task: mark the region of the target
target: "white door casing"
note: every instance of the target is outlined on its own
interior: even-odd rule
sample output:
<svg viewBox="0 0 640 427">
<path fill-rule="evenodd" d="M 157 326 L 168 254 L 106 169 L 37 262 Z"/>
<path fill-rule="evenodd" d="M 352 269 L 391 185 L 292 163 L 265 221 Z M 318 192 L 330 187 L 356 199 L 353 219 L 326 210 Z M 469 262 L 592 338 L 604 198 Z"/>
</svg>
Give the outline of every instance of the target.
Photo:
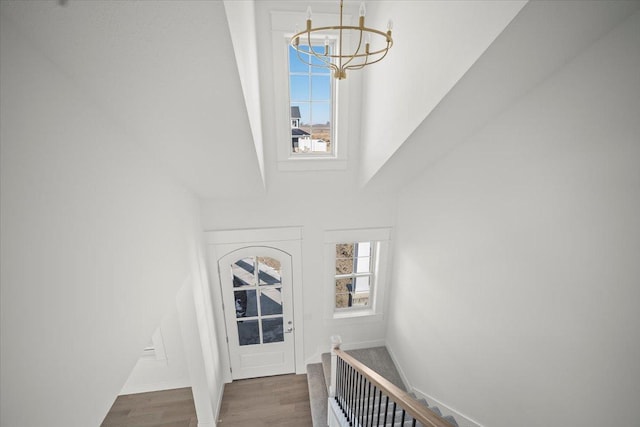
<svg viewBox="0 0 640 427">
<path fill-rule="evenodd" d="M 238 379 L 291 373 L 295 372 L 295 346 L 293 309 L 292 264 L 291 255 L 279 249 L 265 246 L 249 246 L 234 251 L 222 257 L 218 262 L 218 268 L 222 293 L 232 375 L 232 379 Z"/>
<path fill-rule="evenodd" d="M 292 333 L 294 344 L 294 368 L 288 372 L 294 372 L 302 375 L 305 371 L 303 344 L 304 321 L 303 310 L 301 250 L 302 234 L 302 227 L 275 227 L 262 229 L 245 229 L 206 231 L 205 237 L 208 248 L 209 269 L 212 289 L 211 298 L 213 313 L 212 324 L 222 339 L 219 343 L 224 346 L 228 340 L 229 357 L 221 357 L 220 361 L 224 383 L 240 377 L 240 368 L 232 365 L 232 336 L 227 324 L 223 303 L 221 275 L 223 271 L 228 271 L 226 267 L 220 269 L 218 261 L 230 254 L 241 249 L 251 247 L 267 247 L 281 251 L 291 256 L 291 277 L 293 304 L 287 304 L 293 311 L 292 325 L 288 325 L 289 319 L 285 320 L 285 328 L 293 327 Z M 271 375 L 266 367 L 264 369 L 254 368 L 250 376 L 258 376 Z M 235 310 L 235 301 L 228 301 L 226 305 L 232 304 L 228 310 Z"/>
</svg>

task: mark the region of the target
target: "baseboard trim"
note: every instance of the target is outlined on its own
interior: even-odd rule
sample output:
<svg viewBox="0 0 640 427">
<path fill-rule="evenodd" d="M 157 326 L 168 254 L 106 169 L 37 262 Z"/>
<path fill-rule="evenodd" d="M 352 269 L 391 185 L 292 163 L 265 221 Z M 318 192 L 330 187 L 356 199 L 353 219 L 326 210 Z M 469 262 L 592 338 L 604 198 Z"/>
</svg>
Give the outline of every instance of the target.
<svg viewBox="0 0 640 427">
<path fill-rule="evenodd" d="M 416 395 L 416 396 L 424 398 L 428 402 L 430 406 L 437 406 L 441 409 L 443 416 L 449 415 L 453 416 L 460 427 L 484 427 L 483 425 L 459 412 L 459 411 L 451 407 L 439 400 L 426 393 L 419 389 L 414 387 L 412 390 Z"/>
<path fill-rule="evenodd" d="M 343 343 L 341 344 L 340 348 L 345 351 L 360 349 L 375 347 L 385 346 L 385 339 L 378 339 L 380 340 L 363 341 L 359 342 Z"/>
<path fill-rule="evenodd" d="M 412 390 L 413 388 L 407 376 L 403 370 L 398 360 L 398 359 L 392 349 L 387 344 L 387 350 L 392 360 L 395 365 L 398 372 L 401 378 L 407 389 L 408 390 Z"/>
<path fill-rule="evenodd" d="M 414 392 L 418 398 L 423 398 L 428 402 L 430 406 L 437 406 L 441 409 L 444 416 L 449 415 L 453 416 L 460 427 L 484 427 L 483 425 L 468 417 L 446 404 L 417 388 L 412 385 L 399 362 L 397 357 L 391 348 L 387 345 L 387 349 L 392 360 L 396 366 L 396 368 L 402 380 L 406 386 L 408 391 Z"/>
<path fill-rule="evenodd" d="M 341 345 L 341 349 L 346 351 L 366 348 L 375 347 L 385 346 L 386 344 L 385 340 L 379 339 L 380 340 L 363 341 L 359 342 L 343 343 Z M 306 373 L 306 365 L 321 362 L 321 354 L 330 352 L 330 345 L 328 342 L 326 346 L 323 350 L 318 347 L 315 354 L 308 358 L 304 360 L 305 369 L 304 367 Z"/>
<path fill-rule="evenodd" d="M 220 416 L 221 403 L 222 403 L 224 387 L 224 383 L 223 382 L 219 388 L 218 395 L 218 399 L 216 405 L 215 412 L 214 410 L 215 417 L 214 419 L 216 420 L 213 425 L 217 426 L 220 420 L 219 416 Z M 204 427 L 199 424 L 198 427 Z"/>
</svg>

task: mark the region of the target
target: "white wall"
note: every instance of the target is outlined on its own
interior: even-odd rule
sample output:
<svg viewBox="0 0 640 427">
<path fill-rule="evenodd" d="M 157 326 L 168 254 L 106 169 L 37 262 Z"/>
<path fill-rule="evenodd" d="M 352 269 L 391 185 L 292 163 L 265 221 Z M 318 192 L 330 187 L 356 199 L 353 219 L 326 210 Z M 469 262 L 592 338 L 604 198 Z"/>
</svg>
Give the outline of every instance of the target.
<svg viewBox="0 0 640 427">
<path fill-rule="evenodd" d="M 196 274 L 190 256 L 194 251 L 198 211 L 193 197 L 171 181 L 136 148 L 135 141 L 119 131 L 118 123 L 111 119 L 52 62 L 29 45 L 3 15 L 0 38 L 1 232 L 1 426 L 92 426 L 99 425 L 136 362 L 140 352 L 166 312 L 175 304 L 176 292 L 186 279 Z"/>
<path fill-rule="evenodd" d="M 159 327 L 153 336 L 157 333 L 162 337 L 162 347 L 155 349 L 156 356 L 143 355 L 141 350 L 140 356 L 119 394 L 121 395 L 179 388 L 192 386 L 183 349 L 183 344 L 178 317 L 177 307 L 173 307 L 163 318 Z"/>
<path fill-rule="evenodd" d="M 400 197 L 388 343 L 413 386 L 487 426 L 612 425 L 636 425 L 639 419 L 640 345 L 638 330 L 640 323 L 640 104 L 640 19 L 638 12 L 520 100 L 404 190 Z"/>
<path fill-rule="evenodd" d="M 205 230 L 213 230 L 296 226 L 301 226 L 303 230 L 302 251 L 302 265 L 303 307 L 295 307 L 296 310 L 302 309 L 304 314 L 304 357 L 306 361 L 319 360 L 319 354 L 330 350 L 329 336 L 340 333 L 345 345 L 366 346 L 384 342 L 386 318 L 381 317 L 370 319 L 348 319 L 334 320 L 327 317 L 325 308 L 326 288 L 324 264 L 324 231 L 334 229 L 366 228 L 390 226 L 394 223 L 395 207 L 390 195 L 365 196 L 346 193 L 332 197 L 294 192 L 288 197 L 282 198 L 272 197 L 233 201 L 209 200 L 202 203 L 202 218 Z M 219 288 L 211 290 L 219 295 Z M 218 274 L 214 270 L 209 274 Z M 335 189 L 339 194 L 340 188 Z"/>
<path fill-rule="evenodd" d="M 367 24 L 375 28 L 386 29 L 388 20 L 392 20 L 394 45 L 384 60 L 370 67 L 364 73 L 361 132 L 362 136 L 362 149 L 359 181 L 366 184 L 429 114 L 527 2 L 520 1 L 424 1 L 377 1 L 368 3 Z"/>
</svg>

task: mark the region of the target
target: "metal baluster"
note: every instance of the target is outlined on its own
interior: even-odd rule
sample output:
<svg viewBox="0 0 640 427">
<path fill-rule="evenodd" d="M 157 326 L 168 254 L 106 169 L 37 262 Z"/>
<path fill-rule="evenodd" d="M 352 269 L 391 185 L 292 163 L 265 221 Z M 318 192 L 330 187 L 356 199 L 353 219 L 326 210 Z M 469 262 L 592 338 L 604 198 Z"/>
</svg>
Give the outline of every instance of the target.
<svg viewBox="0 0 640 427">
<path fill-rule="evenodd" d="M 344 413 L 344 361 L 340 358 L 338 358 L 339 369 L 338 371 L 340 375 L 338 381 L 338 391 L 340 406 Z"/>
<path fill-rule="evenodd" d="M 404 426 L 405 416 L 405 411 L 403 408 L 402 413 L 401 421 L 400 425 L 403 426 Z"/>
<path fill-rule="evenodd" d="M 384 396 L 386 397 L 385 406 L 384 420 L 383 425 L 386 425 L 387 421 L 388 408 L 389 400 L 389 396 Z"/>
<path fill-rule="evenodd" d="M 336 374 L 336 400 L 340 409 L 344 412 L 342 401 L 342 377 L 343 373 L 342 372 L 343 366 L 342 361 L 339 356 L 337 359 Z"/>
<path fill-rule="evenodd" d="M 370 403 L 371 387 L 371 383 L 368 381 L 367 380 L 368 385 L 366 405 L 366 412 L 365 425 L 367 425 L 369 421 L 369 411 Z"/>
<path fill-rule="evenodd" d="M 350 375 L 350 408 L 349 406 L 350 412 L 350 421 L 353 422 L 355 421 L 354 415 L 355 415 L 354 409 L 355 399 L 355 369 L 352 367 L 350 367 L 351 372 Z"/>
<path fill-rule="evenodd" d="M 355 392 L 356 396 L 355 401 L 355 417 L 354 419 L 356 423 L 358 422 L 359 410 L 360 387 L 361 379 L 360 374 L 356 371 L 356 388 Z"/>
<path fill-rule="evenodd" d="M 347 405 L 348 417 L 350 423 L 351 421 L 351 395 L 352 389 L 351 382 L 352 370 L 351 366 L 348 366 L 347 381 L 347 393 L 346 397 L 347 401 Z"/>
<path fill-rule="evenodd" d="M 373 389 L 373 397 L 371 413 L 371 426 L 373 427 L 374 425 L 374 421 L 376 406 L 376 395 L 378 390 L 376 386 L 374 384 Z"/>
<path fill-rule="evenodd" d="M 381 424 L 380 423 L 380 419 L 382 403 L 381 399 L 382 397 L 382 390 L 379 390 L 378 399 L 378 408 L 377 421 L 377 425 Z"/>
<path fill-rule="evenodd" d="M 396 402 L 394 402 L 393 405 L 392 417 L 391 422 L 391 426 L 394 426 L 395 420 L 396 404 Z"/>
<path fill-rule="evenodd" d="M 364 401 L 364 397 L 366 389 L 366 379 L 362 374 L 361 378 L 360 395 L 360 407 L 359 411 L 360 425 L 362 425 L 364 418 L 364 408 L 365 410 Z"/>
<path fill-rule="evenodd" d="M 416 419 L 414 418 L 412 423 L 412 427 L 416 427 Z"/>
</svg>

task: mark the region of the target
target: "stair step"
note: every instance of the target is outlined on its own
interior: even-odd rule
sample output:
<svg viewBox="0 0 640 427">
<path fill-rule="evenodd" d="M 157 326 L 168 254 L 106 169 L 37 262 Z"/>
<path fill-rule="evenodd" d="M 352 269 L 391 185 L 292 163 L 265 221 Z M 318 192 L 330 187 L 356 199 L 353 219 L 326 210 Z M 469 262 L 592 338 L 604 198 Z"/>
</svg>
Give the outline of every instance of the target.
<svg viewBox="0 0 640 427">
<path fill-rule="evenodd" d="M 327 427 L 327 418 L 328 408 L 327 404 L 328 400 L 328 395 L 323 372 L 323 368 L 321 363 L 307 365 L 307 376 L 309 391 L 309 396 L 313 427 Z"/>
<path fill-rule="evenodd" d="M 454 427 L 458 427 L 458 424 L 454 417 L 450 415 L 446 415 L 448 416 L 444 416 L 443 419 L 444 419 L 454 426 Z"/>
<path fill-rule="evenodd" d="M 331 357 L 330 353 L 324 353 L 322 354 L 321 355 L 321 360 L 323 372 L 327 390 L 328 392 L 331 381 Z"/>
</svg>

